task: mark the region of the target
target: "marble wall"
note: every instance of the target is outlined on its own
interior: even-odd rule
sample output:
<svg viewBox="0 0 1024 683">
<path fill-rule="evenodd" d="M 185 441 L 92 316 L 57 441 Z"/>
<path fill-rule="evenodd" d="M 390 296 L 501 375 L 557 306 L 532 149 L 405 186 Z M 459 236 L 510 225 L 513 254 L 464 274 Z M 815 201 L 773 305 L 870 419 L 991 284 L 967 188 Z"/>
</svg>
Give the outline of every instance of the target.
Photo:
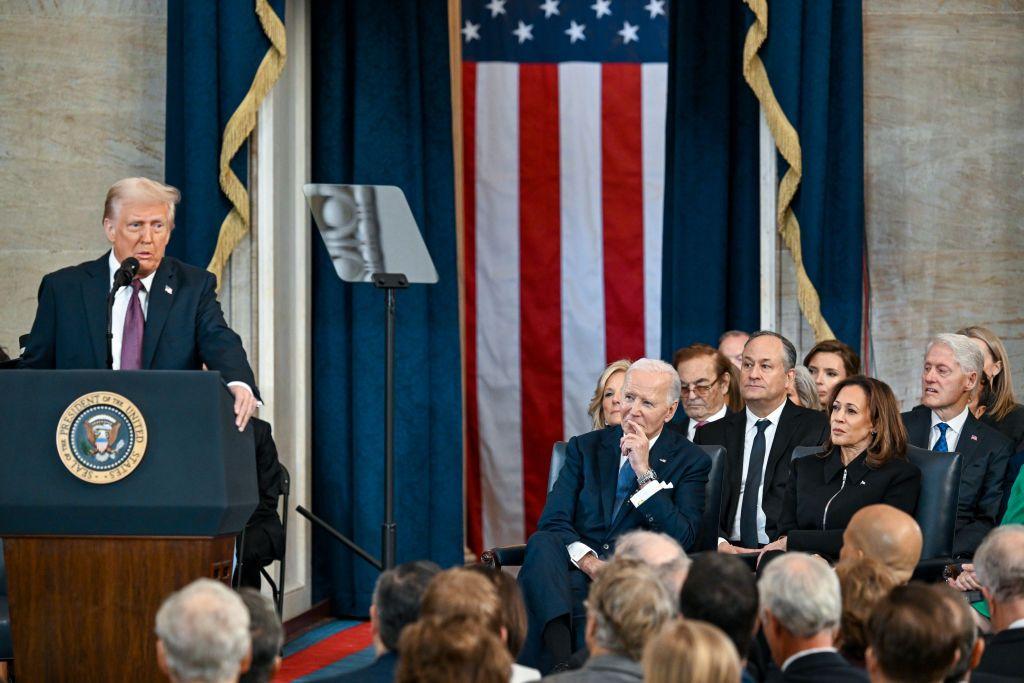
<svg viewBox="0 0 1024 683">
<path fill-rule="evenodd" d="M 109 184 L 122 177 L 138 174 L 163 179 L 166 40 L 166 4 L 164 0 L 3 0 L 0 4 L 0 260 L 0 290 L 4 295 L 0 313 L 0 346 L 16 347 L 18 336 L 29 331 L 35 310 L 35 299 L 39 281 L 46 272 L 97 257 L 108 247 L 101 226 L 103 200 Z"/>
</svg>

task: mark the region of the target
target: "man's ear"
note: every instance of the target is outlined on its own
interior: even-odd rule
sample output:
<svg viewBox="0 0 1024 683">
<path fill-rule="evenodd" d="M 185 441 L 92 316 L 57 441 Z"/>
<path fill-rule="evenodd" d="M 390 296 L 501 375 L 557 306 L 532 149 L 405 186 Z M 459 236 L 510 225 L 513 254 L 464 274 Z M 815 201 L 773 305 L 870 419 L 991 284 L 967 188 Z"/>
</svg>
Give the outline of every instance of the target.
<svg viewBox="0 0 1024 683">
<path fill-rule="evenodd" d="M 973 670 L 976 669 L 980 662 L 985 650 L 985 641 L 983 637 L 978 637 L 975 642 L 973 649 L 970 655 L 970 661 L 969 670 Z"/>
<path fill-rule="evenodd" d="M 168 665 L 166 659 L 166 652 L 162 641 L 158 639 L 156 645 L 156 650 L 158 666 L 163 673 L 169 678 L 171 677 Z"/>
<path fill-rule="evenodd" d="M 113 243 L 114 239 L 114 224 L 112 220 L 108 218 L 103 218 L 103 225 L 105 234 L 109 242 Z"/>
<path fill-rule="evenodd" d="M 868 646 L 865 652 L 865 667 L 867 670 L 872 681 L 880 680 L 880 673 L 878 663 L 872 647 Z"/>
<path fill-rule="evenodd" d="M 379 625 L 378 614 L 377 609 L 375 605 L 371 604 L 370 608 L 369 613 L 371 628 L 371 635 L 379 635 Z"/>
<path fill-rule="evenodd" d="M 240 674 L 243 674 L 249 671 L 252 661 L 252 648 L 250 644 L 250 647 L 245 655 L 240 662 L 239 671 Z"/>
<path fill-rule="evenodd" d="M 672 404 L 665 418 L 664 417 L 664 422 L 667 423 L 671 421 L 677 409 L 679 404 L 679 400 L 677 398 Z"/>
<path fill-rule="evenodd" d="M 978 372 L 972 372 L 967 374 L 967 378 L 966 390 L 969 392 L 974 390 L 978 385 Z"/>
<path fill-rule="evenodd" d="M 281 667 L 282 662 L 282 658 L 280 656 L 276 656 L 271 666 L 271 678 L 278 673 Z"/>
</svg>

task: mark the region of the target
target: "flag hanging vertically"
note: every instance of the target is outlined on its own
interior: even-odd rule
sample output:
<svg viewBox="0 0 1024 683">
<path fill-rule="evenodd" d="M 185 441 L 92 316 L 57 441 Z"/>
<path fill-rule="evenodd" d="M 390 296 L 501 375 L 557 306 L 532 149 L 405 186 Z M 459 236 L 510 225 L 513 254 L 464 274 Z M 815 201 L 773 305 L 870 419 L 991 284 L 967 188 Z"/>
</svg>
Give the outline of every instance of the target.
<svg viewBox="0 0 1024 683">
<path fill-rule="evenodd" d="M 523 542 L 535 528 L 546 497 L 552 442 L 591 430 L 587 406 L 604 365 L 617 358 L 660 357 L 662 232 L 667 55 L 667 1 L 659 0 L 464 0 L 462 16 L 462 115 L 464 151 L 464 212 L 463 263 L 465 324 L 467 535 L 471 549 Z"/>
</svg>

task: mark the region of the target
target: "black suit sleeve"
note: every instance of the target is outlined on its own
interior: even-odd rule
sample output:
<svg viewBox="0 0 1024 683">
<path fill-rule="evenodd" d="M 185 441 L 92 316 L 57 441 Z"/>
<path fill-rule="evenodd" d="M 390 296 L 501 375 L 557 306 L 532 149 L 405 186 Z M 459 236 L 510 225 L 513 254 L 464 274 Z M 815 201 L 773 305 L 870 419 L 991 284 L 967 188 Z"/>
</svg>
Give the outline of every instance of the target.
<svg viewBox="0 0 1024 683">
<path fill-rule="evenodd" d="M 1013 445 L 1006 439 L 991 452 L 977 502 L 971 518 L 957 532 L 954 543 L 954 555 L 961 556 L 973 554 L 984 538 L 998 523 L 1002 503 L 1004 479 Z"/>
<path fill-rule="evenodd" d="M 50 276 L 42 278 L 38 293 L 38 300 L 36 316 L 30 334 L 29 341 L 21 358 L 21 367 L 39 369 L 53 369 L 55 365 L 55 350 L 56 324 L 57 318 L 55 296 Z"/>
<path fill-rule="evenodd" d="M 705 505 L 706 487 L 710 470 L 710 458 L 702 452 L 698 452 L 685 466 L 684 470 L 678 479 L 673 481 L 673 489 L 663 489 L 654 494 L 637 508 L 645 516 L 652 530 L 665 533 L 676 539 L 685 550 L 690 550 L 696 541 Z"/>
<path fill-rule="evenodd" d="M 209 369 L 219 371 L 225 382 L 241 381 L 247 384 L 259 400 L 259 395 L 252 370 L 249 364 L 240 338 L 227 324 L 216 296 L 216 278 L 210 273 L 204 280 L 196 318 L 196 338 L 200 357 Z"/>
</svg>

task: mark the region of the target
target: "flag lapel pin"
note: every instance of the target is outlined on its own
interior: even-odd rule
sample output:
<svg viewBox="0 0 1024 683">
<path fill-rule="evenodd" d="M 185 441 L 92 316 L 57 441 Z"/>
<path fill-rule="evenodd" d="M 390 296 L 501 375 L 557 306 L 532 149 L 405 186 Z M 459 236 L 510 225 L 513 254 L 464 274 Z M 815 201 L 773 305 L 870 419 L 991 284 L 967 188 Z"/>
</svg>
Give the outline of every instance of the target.
<svg viewBox="0 0 1024 683">
<path fill-rule="evenodd" d="M 978 441 L 978 439 L 977 435 L 972 434 L 970 437 L 972 441 Z"/>
</svg>

